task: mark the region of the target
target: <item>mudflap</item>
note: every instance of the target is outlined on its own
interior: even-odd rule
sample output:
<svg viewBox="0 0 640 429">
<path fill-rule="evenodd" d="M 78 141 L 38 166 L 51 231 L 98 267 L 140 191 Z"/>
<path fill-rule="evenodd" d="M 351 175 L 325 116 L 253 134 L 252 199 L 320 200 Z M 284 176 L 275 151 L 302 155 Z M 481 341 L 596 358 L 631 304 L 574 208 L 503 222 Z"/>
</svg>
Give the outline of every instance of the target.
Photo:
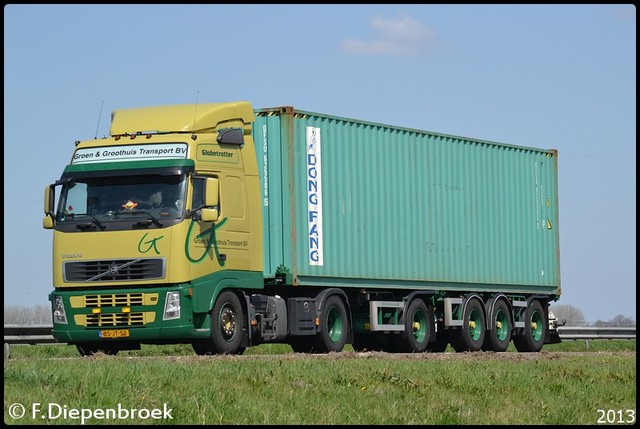
<svg viewBox="0 0 640 429">
<path fill-rule="evenodd" d="M 544 344 L 555 344 L 562 343 L 562 341 L 557 330 L 551 332 L 549 332 L 548 339 L 548 341 Z"/>
</svg>

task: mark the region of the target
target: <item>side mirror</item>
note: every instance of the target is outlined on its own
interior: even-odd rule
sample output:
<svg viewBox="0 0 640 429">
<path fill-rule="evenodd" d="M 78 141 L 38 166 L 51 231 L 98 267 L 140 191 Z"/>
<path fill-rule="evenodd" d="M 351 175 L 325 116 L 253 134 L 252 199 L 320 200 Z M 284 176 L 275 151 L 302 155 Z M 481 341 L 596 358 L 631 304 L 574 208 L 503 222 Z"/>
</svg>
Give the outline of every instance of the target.
<svg viewBox="0 0 640 429">
<path fill-rule="evenodd" d="M 53 229 L 54 224 L 53 219 L 53 218 L 51 215 L 47 214 L 43 219 L 43 224 L 42 224 L 44 229 Z"/>
<path fill-rule="evenodd" d="M 217 221 L 219 217 L 219 213 L 217 208 L 203 208 L 201 211 L 201 220 L 205 222 L 213 222 Z"/>
<path fill-rule="evenodd" d="M 219 183 L 217 178 L 206 178 L 205 196 L 205 200 L 204 205 L 207 207 L 213 207 L 219 205 Z"/>
<path fill-rule="evenodd" d="M 218 220 L 219 216 L 219 180 L 216 178 L 206 178 L 205 195 L 205 201 L 204 203 L 205 207 L 201 211 L 201 217 L 202 221 L 209 222 L 214 222 Z"/>
<path fill-rule="evenodd" d="M 55 195 L 54 187 L 50 185 L 45 187 L 44 202 L 44 210 L 45 216 L 43 219 L 43 229 L 52 229 L 54 225 L 53 214 L 54 210 L 53 210 Z"/>
</svg>

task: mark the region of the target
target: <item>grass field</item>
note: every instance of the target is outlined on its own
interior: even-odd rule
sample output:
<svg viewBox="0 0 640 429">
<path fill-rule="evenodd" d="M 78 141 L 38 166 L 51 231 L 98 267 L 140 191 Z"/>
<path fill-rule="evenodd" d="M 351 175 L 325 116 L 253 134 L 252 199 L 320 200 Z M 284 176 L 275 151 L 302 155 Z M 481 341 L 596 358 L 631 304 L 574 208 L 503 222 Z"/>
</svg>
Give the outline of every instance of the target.
<svg viewBox="0 0 640 429">
<path fill-rule="evenodd" d="M 349 347 L 345 352 L 325 355 L 293 354 L 287 345 L 265 345 L 248 349 L 243 356 L 195 356 L 189 346 L 143 346 L 142 350 L 111 356 L 99 355 L 82 359 L 72 346 L 11 346 L 11 358 L 4 361 L 5 424 L 402 424 L 630 424 L 636 421 L 636 368 L 635 341 L 590 341 L 588 352 L 583 341 L 569 341 L 562 344 L 545 346 L 541 353 L 428 353 L 416 355 L 400 355 L 381 353 L 355 353 Z"/>
</svg>

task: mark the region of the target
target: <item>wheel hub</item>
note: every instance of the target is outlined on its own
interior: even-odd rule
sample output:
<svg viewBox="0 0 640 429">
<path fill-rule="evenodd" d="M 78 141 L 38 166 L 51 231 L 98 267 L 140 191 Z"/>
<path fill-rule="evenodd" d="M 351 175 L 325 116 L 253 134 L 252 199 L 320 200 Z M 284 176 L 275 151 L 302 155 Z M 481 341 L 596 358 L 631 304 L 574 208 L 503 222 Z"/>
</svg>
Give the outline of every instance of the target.
<svg viewBox="0 0 640 429">
<path fill-rule="evenodd" d="M 221 326 L 223 334 L 228 338 L 232 337 L 235 331 L 235 314 L 228 308 L 223 310 L 221 314 Z"/>
</svg>

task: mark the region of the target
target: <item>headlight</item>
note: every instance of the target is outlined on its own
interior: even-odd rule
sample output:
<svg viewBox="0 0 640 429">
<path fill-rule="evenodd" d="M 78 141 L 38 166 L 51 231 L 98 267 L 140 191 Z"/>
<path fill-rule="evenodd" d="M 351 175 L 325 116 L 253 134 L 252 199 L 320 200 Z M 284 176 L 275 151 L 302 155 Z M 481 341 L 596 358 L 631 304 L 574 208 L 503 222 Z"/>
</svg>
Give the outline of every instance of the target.
<svg viewBox="0 0 640 429">
<path fill-rule="evenodd" d="M 163 320 L 167 320 L 180 318 L 180 292 L 175 291 L 173 292 L 167 292 L 163 317 Z"/>
<path fill-rule="evenodd" d="M 62 296 L 55 296 L 53 303 L 53 319 L 54 323 L 67 324 L 67 320 L 65 311 Z"/>
</svg>

